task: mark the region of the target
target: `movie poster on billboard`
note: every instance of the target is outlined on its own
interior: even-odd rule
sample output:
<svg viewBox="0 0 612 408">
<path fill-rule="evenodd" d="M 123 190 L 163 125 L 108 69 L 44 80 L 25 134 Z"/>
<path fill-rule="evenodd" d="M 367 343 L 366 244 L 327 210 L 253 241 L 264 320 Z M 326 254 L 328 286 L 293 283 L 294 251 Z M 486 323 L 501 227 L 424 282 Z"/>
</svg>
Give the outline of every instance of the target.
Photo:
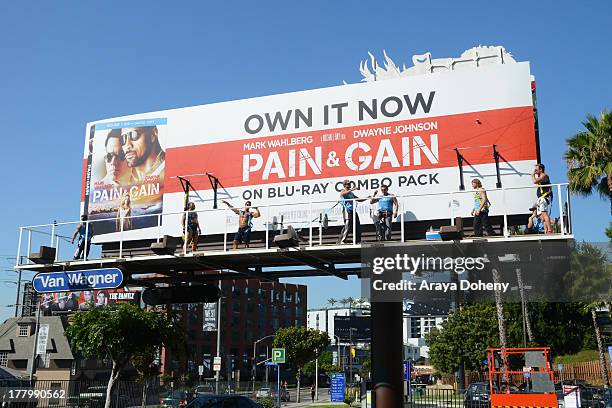
<svg viewBox="0 0 612 408">
<path fill-rule="evenodd" d="M 81 310 L 82 311 L 97 307 L 114 306 L 129 303 L 138 305 L 140 300 L 140 291 L 136 290 L 116 289 L 107 289 L 103 290 L 89 290 L 69 292 L 46 293 L 41 295 L 40 300 L 41 310 L 47 315 L 53 312 L 68 312 Z"/>
<path fill-rule="evenodd" d="M 157 226 L 157 215 L 162 213 L 165 169 L 165 160 L 166 118 L 150 119 L 120 121 L 96 124 L 92 145 L 92 150 L 87 211 L 90 221 L 107 220 L 109 222 L 93 222 L 95 235 L 108 233 L 135 230 Z"/>
<path fill-rule="evenodd" d="M 217 303 L 203 303 L 203 332 L 212 332 L 217 330 Z"/>
</svg>

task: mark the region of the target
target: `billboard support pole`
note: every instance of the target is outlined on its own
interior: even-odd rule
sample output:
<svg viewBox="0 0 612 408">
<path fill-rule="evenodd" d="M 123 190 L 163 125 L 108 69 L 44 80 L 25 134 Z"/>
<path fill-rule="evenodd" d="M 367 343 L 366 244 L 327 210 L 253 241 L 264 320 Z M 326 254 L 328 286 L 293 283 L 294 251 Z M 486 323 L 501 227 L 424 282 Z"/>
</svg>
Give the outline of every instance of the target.
<svg viewBox="0 0 612 408">
<path fill-rule="evenodd" d="M 459 182 L 460 180 L 459 189 L 461 191 L 465 190 L 464 180 L 463 167 L 463 163 L 464 159 L 462 155 L 459 153 L 459 149 L 458 148 L 454 148 L 455 152 L 456 152 L 457 160 L 459 171 Z"/>
<path fill-rule="evenodd" d="M 492 145 L 493 151 L 493 156 L 495 163 L 496 171 L 496 175 L 497 179 L 496 188 L 502 188 L 501 178 L 500 174 L 499 163 L 500 154 L 497 152 L 495 143 Z"/>
</svg>

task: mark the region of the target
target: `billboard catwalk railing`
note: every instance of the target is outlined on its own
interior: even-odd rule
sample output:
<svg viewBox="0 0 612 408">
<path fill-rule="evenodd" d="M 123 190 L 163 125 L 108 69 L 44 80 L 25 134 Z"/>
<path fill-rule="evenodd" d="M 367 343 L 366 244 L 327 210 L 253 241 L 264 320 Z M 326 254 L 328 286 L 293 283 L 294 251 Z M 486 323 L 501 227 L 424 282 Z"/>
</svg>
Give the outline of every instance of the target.
<svg viewBox="0 0 612 408">
<path fill-rule="evenodd" d="M 468 225 L 473 216 L 471 211 L 474 207 L 475 190 L 397 196 L 397 207 L 392 210 L 393 222 L 387 227 L 378 216 L 378 203 L 370 204 L 371 195 L 345 200 L 300 202 L 288 205 L 269 203 L 248 208 L 198 209 L 149 215 L 136 215 L 112 219 L 60 222 L 20 227 L 16 267 L 22 267 L 34 263 L 27 257 L 41 246 L 55 248 L 54 262 L 102 259 L 102 254 L 97 244 L 96 230 L 101 229 L 102 224 L 112 224 L 117 227 L 114 244 L 118 245 L 113 257 L 120 258 L 133 256 L 126 248 L 126 243 L 131 242 L 129 227 L 139 219 L 147 217 L 155 219 L 153 239 L 147 241 L 160 242 L 166 234 L 182 242 L 176 253 L 184 255 L 192 253 L 184 233 L 199 226 L 201 232 L 200 239 L 206 238 L 206 224 L 223 216 L 225 228 L 223 234 L 212 234 L 222 252 L 231 251 L 236 240 L 248 243 L 248 233 L 259 233 L 262 239 L 249 248 L 266 249 L 275 248 L 273 241 L 274 236 L 285 231 L 290 224 L 297 232 L 302 246 L 313 247 L 325 245 L 324 232 L 328 227 L 345 228 L 338 238 L 337 244 L 360 244 L 360 228 L 363 223 L 394 229 L 393 239 L 400 242 L 408 241 L 408 229 L 414 224 L 431 224 L 432 228 L 446 224 L 454 225 L 456 217 L 462 217 Z M 525 234 L 536 233 L 538 239 L 557 239 L 561 237 L 572 238 L 572 226 L 570 197 L 567 183 L 549 184 L 552 198 L 548 200 L 548 212 L 551 222 L 551 233 L 544 234 L 540 214 L 536 204 L 536 190 L 539 186 L 487 188 L 487 195 L 490 202 L 489 217 L 497 220 L 499 238 L 525 240 Z M 410 210 L 416 206 L 420 206 L 424 203 L 431 208 L 436 208 L 439 220 L 422 220 Z M 525 213 L 518 222 L 515 214 L 509 214 L 507 207 L 517 206 L 516 199 L 524 202 Z M 534 222 L 528 230 L 516 223 L 525 224 L 531 210 L 534 215 Z M 240 211 L 250 214 L 246 225 L 239 225 Z M 378 234 L 373 239 L 386 239 Z M 533 196 L 525 194 L 533 190 Z M 92 243 L 94 248 L 88 251 Z"/>
</svg>

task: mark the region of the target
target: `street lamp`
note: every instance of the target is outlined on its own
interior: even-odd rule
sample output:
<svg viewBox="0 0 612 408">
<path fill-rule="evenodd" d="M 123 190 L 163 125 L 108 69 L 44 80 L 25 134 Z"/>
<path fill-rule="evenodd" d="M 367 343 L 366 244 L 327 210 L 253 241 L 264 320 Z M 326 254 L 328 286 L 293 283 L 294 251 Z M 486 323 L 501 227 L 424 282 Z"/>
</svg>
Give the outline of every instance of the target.
<svg viewBox="0 0 612 408">
<path fill-rule="evenodd" d="M 263 337 L 255 341 L 253 346 L 253 350 L 252 371 L 253 391 L 254 393 L 255 391 L 255 387 L 256 367 L 255 361 L 256 359 L 256 344 L 268 338 L 275 337 L 275 336 L 276 335 L 272 334 Z"/>
</svg>

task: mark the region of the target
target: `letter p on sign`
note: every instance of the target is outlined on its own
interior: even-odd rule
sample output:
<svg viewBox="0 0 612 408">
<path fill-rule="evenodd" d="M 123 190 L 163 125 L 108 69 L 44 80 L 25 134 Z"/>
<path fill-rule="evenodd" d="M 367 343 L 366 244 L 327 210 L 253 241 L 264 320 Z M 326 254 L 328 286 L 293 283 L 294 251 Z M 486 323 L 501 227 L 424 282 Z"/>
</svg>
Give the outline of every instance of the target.
<svg viewBox="0 0 612 408">
<path fill-rule="evenodd" d="M 272 351 L 272 362 L 275 363 L 285 363 L 285 349 L 283 348 L 273 348 Z"/>
</svg>

